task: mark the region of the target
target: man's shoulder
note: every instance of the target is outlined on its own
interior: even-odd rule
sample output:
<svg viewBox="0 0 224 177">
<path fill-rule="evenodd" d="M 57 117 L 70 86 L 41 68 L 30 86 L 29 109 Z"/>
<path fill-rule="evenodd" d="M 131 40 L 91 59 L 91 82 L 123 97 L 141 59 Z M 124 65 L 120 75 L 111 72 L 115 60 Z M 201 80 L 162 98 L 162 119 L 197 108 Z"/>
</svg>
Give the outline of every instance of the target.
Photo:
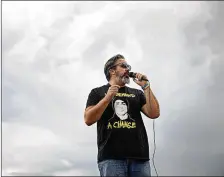
<svg viewBox="0 0 224 177">
<path fill-rule="evenodd" d="M 127 89 L 131 92 L 142 92 L 142 90 L 128 86 L 126 84 Z"/>
<path fill-rule="evenodd" d="M 91 92 L 102 93 L 100 92 L 105 92 L 107 90 L 108 86 L 108 84 L 103 84 L 105 85 L 97 86 L 91 89 Z"/>
<path fill-rule="evenodd" d="M 91 89 L 93 90 L 100 90 L 100 89 L 108 87 L 108 85 L 106 84 L 103 85 L 94 87 L 94 88 Z"/>
<path fill-rule="evenodd" d="M 128 92 L 137 96 L 137 97 L 141 96 L 139 97 L 144 96 L 144 93 L 141 89 L 135 88 L 128 86 L 127 89 Z"/>
</svg>

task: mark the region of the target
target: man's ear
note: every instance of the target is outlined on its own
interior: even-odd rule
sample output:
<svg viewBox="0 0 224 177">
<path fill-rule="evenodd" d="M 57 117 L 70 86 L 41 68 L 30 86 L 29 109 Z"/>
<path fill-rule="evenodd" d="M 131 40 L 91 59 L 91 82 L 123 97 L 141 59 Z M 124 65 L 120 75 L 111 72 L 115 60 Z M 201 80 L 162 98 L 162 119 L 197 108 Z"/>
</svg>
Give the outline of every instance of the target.
<svg viewBox="0 0 224 177">
<path fill-rule="evenodd" d="M 113 76 L 115 74 L 115 70 L 111 69 L 109 71 Z"/>
</svg>

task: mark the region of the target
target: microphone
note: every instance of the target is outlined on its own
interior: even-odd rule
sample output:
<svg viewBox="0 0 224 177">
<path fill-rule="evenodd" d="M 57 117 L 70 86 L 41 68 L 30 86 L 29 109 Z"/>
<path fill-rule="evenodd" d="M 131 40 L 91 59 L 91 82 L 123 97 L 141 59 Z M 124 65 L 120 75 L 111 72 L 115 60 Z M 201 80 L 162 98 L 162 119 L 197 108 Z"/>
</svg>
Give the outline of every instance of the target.
<svg viewBox="0 0 224 177">
<path fill-rule="evenodd" d="M 136 73 L 132 72 L 129 72 L 129 77 L 136 78 Z M 143 76 L 140 81 L 142 80 L 147 81 L 149 80 L 147 79 Z"/>
</svg>

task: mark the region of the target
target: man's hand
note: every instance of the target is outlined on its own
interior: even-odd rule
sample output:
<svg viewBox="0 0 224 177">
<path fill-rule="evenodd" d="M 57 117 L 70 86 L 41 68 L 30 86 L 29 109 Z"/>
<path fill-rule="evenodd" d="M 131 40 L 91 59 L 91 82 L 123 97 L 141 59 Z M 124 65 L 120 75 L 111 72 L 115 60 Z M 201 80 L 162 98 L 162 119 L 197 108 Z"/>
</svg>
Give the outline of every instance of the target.
<svg viewBox="0 0 224 177">
<path fill-rule="evenodd" d="M 149 81 L 147 81 L 141 80 L 142 77 L 146 78 L 147 79 L 148 79 L 147 76 L 140 73 L 136 73 L 136 78 L 133 78 L 133 81 L 137 84 L 142 87 L 143 86 Z"/>
<path fill-rule="evenodd" d="M 120 87 L 119 85 L 112 85 L 108 90 L 106 96 L 99 102 L 95 105 L 94 106 L 90 106 L 87 108 L 86 109 L 84 115 L 85 123 L 89 126 L 93 124 L 98 121 L 101 117 L 103 113 L 112 99 L 116 94 L 118 91 Z"/>
<path fill-rule="evenodd" d="M 117 93 L 120 87 L 119 85 L 113 85 L 110 87 L 109 88 L 105 97 L 110 101 L 111 99 L 112 101 L 112 99 Z"/>
</svg>

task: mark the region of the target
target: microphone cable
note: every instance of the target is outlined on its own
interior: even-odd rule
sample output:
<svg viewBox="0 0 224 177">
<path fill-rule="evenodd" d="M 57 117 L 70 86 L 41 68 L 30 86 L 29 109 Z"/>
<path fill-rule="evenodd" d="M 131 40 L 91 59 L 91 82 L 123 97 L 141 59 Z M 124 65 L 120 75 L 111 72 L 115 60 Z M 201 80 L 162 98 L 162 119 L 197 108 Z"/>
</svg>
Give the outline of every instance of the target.
<svg viewBox="0 0 224 177">
<path fill-rule="evenodd" d="M 154 141 L 154 149 L 152 161 L 154 167 L 157 177 L 158 177 L 157 168 L 156 170 L 154 159 L 156 150 L 156 146 L 155 135 L 155 121 L 153 118 L 153 129 L 154 139 L 153 137 Z"/>
</svg>

